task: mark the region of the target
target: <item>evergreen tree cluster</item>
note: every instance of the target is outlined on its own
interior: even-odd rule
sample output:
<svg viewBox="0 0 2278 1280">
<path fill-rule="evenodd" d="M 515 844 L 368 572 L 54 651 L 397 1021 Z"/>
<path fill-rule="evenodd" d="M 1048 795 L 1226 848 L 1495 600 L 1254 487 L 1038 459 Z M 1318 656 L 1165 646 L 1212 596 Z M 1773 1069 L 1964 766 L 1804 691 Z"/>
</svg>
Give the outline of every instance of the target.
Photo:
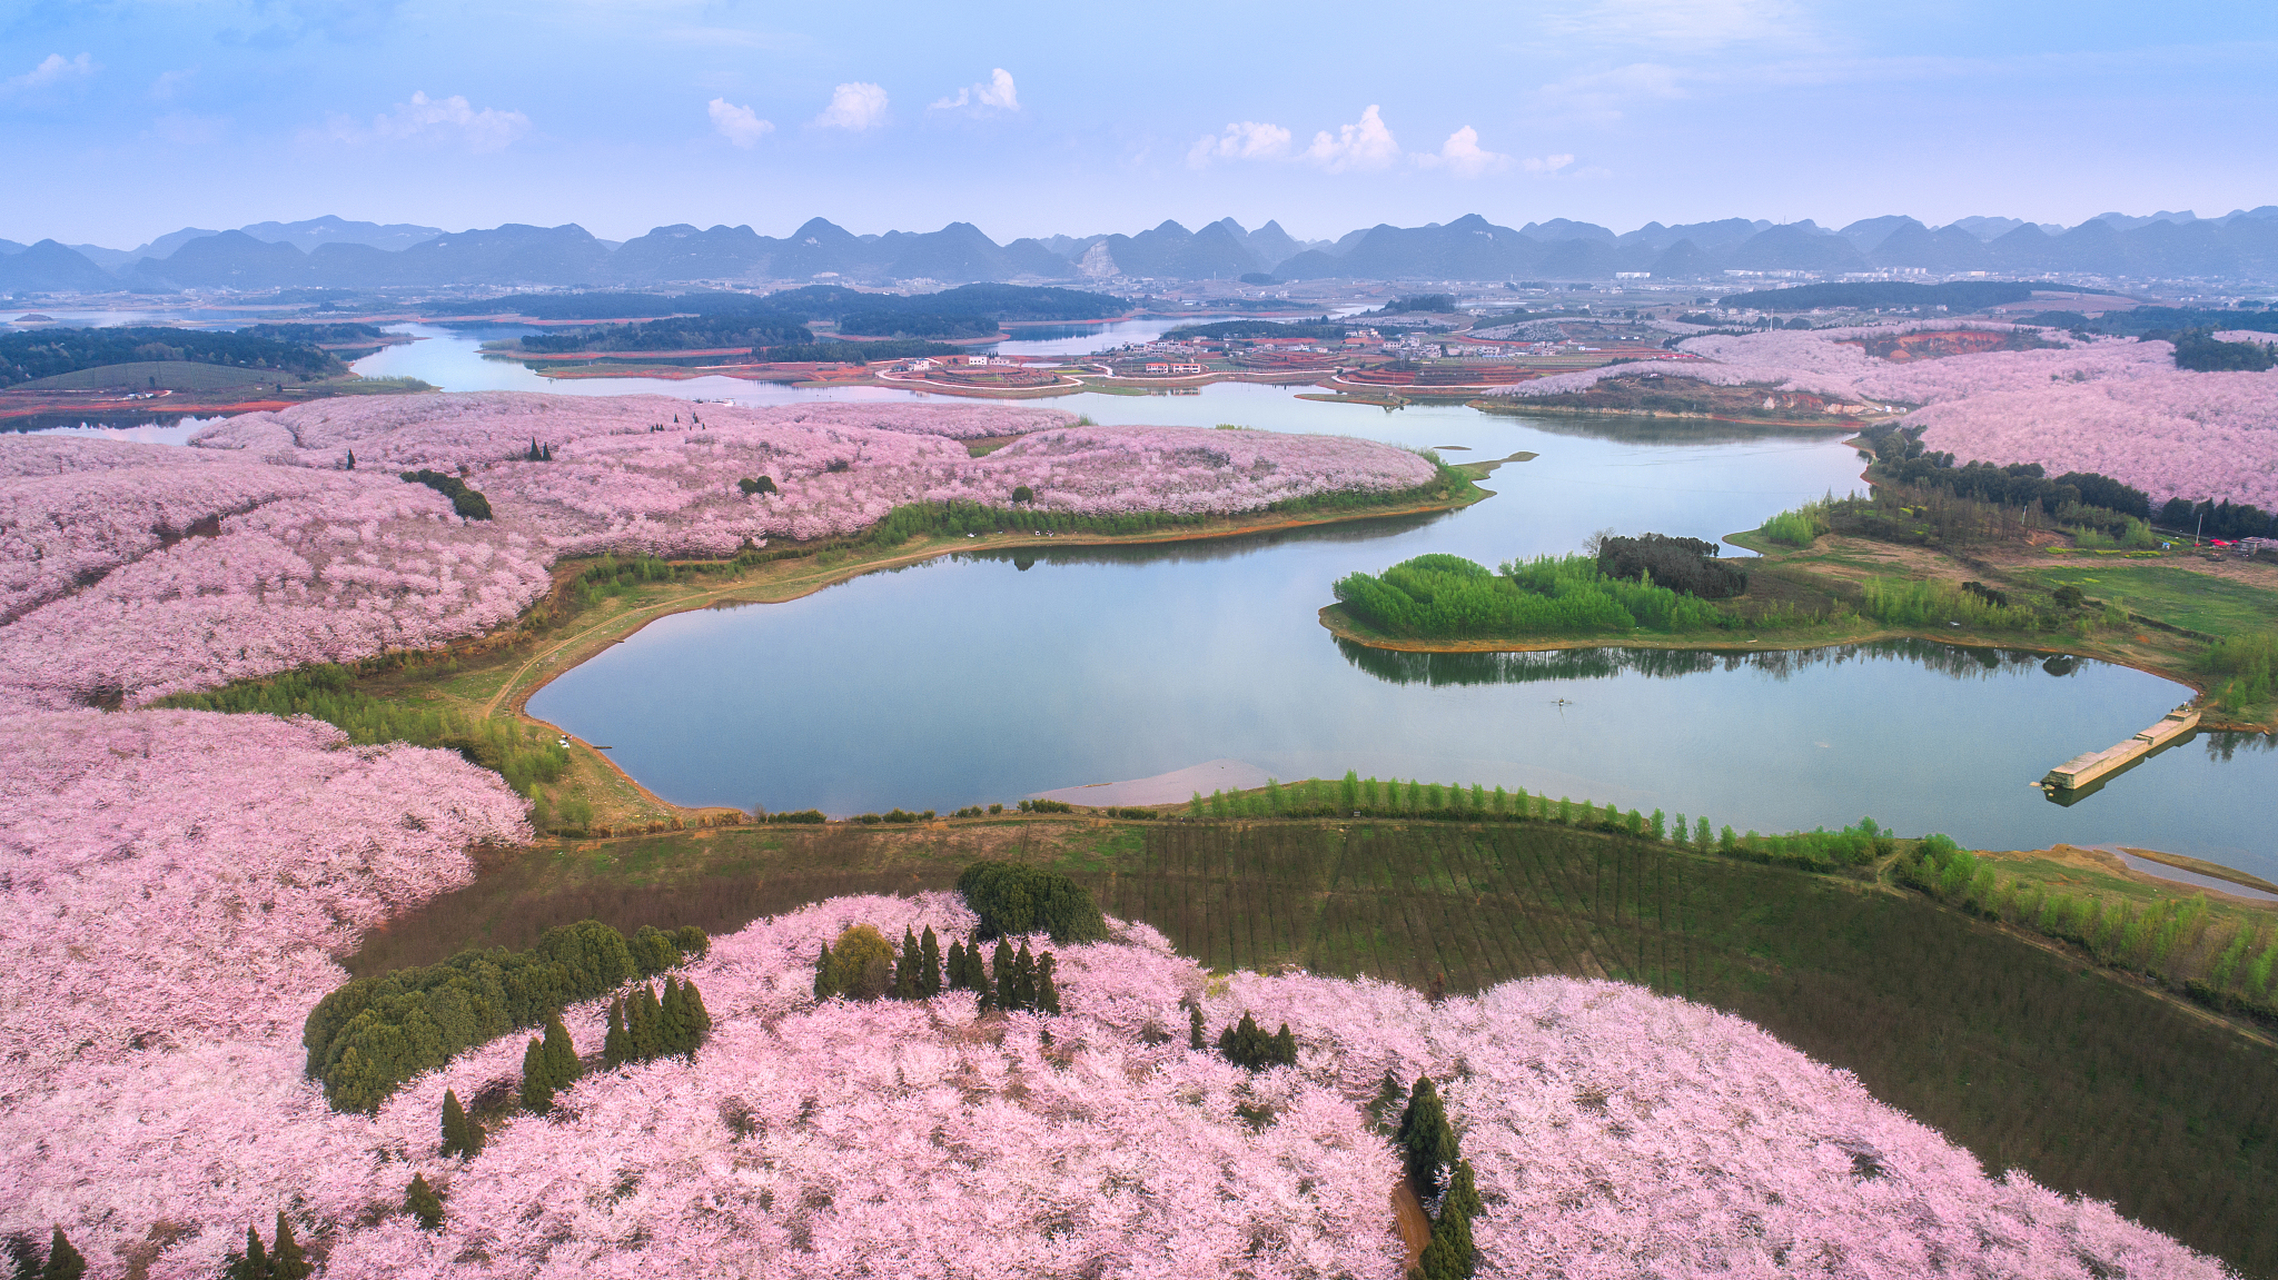
<svg viewBox="0 0 2278 1280">
<path fill-rule="evenodd" d="M 293 1234 L 290 1222 L 281 1209 L 277 1216 L 273 1246 L 265 1247 L 257 1227 L 248 1226 L 244 1250 L 232 1250 L 226 1255 L 222 1280 L 304 1280 L 312 1274 L 313 1268 Z"/>
<path fill-rule="evenodd" d="M 1295 1066 L 1297 1052 L 1295 1040 L 1286 1022 L 1272 1035 L 1265 1034 L 1246 1010 L 1238 1022 L 1222 1030 L 1217 1042 L 1218 1051 L 1230 1062 L 1247 1070 L 1256 1071 L 1276 1066 Z M 1202 1027 L 1200 1009 L 1194 1010 L 1191 1041 L 1200 1039 Z"/>
<path fill-rule="evenodd" d="M 542 445 L 533 437 L 528 450 L 517 456 L 515 460 L 534 462 L 549 462 L 553 460 L 553 456 L 550 443 Z"/>
<path fill-rule="evenodd" d="M 400 479 L 410 483 L 417 483 L 436 490 L 451 500 L 455 512 L 461 517 L 472 520 L 491 520 L 492 513 L 486 497 L 466 484 L 464 480 L 457 476 L 425 469 L 402 472 Z"/>
<path fill-rule="evenodd" d="M 647 982 L 640 983 L 628 996 L 611 1002 L 603 1050 L 603 1065 L 608 1068 L 670 1056 L 691 1057 L 708 1038 L 713 1022 L 693 981 L 666 976 L 661 999 Z"/>
<path fill-rule="evenodd" d="M 372 1112 L 407 1079 L 445 1063 L 458 1053 L 520 1029 L 537 1027 L 568 1004 L 597 997 L 632 979 L 653 976 L 703 954 L 709 943 L 701 929 L 689 925 L 669 934 L 646 926 L 629 939 L 606 925 L 590 920 L 547 930 L 532 951 L 468 950 L 442 962 L 351 981 L 327 995 L 311 1013 L 303 1030 L 308 1072 L 323 1082 L 328 1100 L 336 1110 Z"/>
<path fill-rule="evenodd" d="M 965 868 L 956 885 L 971 910 L 980 918 L 979 937 L 983 940 L 1045 932 L 1057 943 L 1105 940 L 1105 919 L 1091 893 L 1064 875 L 1019 864 L 999 861 L 979 861 Z"/>
<path fill-rule="evenodd" d="M 992 957 L 984 960 L 980 937 L 967 942 L 954 939 L 944 954 L 930 925 L 921 936 L 906 929 L 898 954 L 893 952 L 890 970 L 879 970 L 868 949 L 878 932 L 869 926 L 855 926 L 840 936 L 838 949 L 823 943 L 816 961 L 814 993 L 818 1001 L 837 996 L 860 999 L 884 996 L 906 1000 L 926 1000 L 946 990 L 975 991 L 981 1010 L 1030 1011 L 1056 1015 L 1062 1012 L 1054 975 L 1057 961 L 1050 951 L 1033 956 L 1025 940 L 1017 950 L 1000 937 Z"/>
<path fill-rule="evenodd" d="M 479 1124 L 468 1115 L 454 1090 L 447 1089 L 441 1116 L 441 1153 L 447 1157 L 470 1159 L 479 1153 L 484 1143 L 485 1134 Z"/>
<path fill-rule="evenodd" d="M 738 479 L 738 488 L 747 496 L 778 493 L 779 489 L 771 477 L 763 475 L 755 478 Z"/>
<path fill-rule="evenodd" d="M 57 1226 L 44 1253 L 32 1235 L 20 1233 L 8 1236 L 6 1244 L 13 1280 L 81 1280 L 86 1270 L 85 1258 L 68 1240 L 62 1228 Z"/>
<path fill-rule="evenodd" d="M 1439 1202 L 1432 1223 L 1431 1238 L 1412 1277 L 1420 1270 L 1423 1280 L 1469 1280 L 1476 1268 L 1476 1252 L 1470 1222 L 1482 1209 L 1470 1164 L 1461 1157 L 1458 1142 L 1432 1079 L 1423 1075 L 1414 1085 L 1394 1135 L 1407 1176 L 1418 1197 L 1428 1204 L 1436 1197 Z"/>
</svg>

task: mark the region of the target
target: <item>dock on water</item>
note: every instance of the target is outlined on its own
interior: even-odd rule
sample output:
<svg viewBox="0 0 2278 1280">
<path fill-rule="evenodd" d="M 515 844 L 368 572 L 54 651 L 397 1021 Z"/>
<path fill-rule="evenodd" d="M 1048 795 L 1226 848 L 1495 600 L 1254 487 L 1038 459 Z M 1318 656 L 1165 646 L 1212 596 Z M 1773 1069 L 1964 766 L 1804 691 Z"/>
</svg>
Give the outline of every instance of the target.
<svg viewBox="0 0 2278 1280">
<path fill-rule="evenodd" d="M 2201 712 L 2186 705 L 2170 712 L 2157 723 L 2119 744 L 2077 756 L 2050 770 L 2041 781 L 2042 787 L 2069 791 L 2084 788 L 2195 730 L 2201 720 Z"/>
</svg>

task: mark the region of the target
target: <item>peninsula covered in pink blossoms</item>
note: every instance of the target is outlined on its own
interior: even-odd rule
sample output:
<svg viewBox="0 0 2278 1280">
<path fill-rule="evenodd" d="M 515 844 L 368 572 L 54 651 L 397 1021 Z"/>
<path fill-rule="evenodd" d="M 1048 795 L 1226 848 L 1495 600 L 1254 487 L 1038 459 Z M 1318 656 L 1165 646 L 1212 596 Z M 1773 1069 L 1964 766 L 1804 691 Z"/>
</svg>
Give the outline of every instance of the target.
<svg viewBox="0 0 2278 1280">
<path fill-rule="evenodd" d="M 2059 330 L 1973 321 L 1940 321 L 1686 338 L 1676 348 L 1705 360 L 1656 364 L 1655 375 L 1721 385 L 1795 390 L 1904 409 L 1901 425 L 1920 428 L 1923 445 L 1968 461 L 2041 464 L 2050 474 L 2094 471 L 2149 493 L 2155 504 L 2174 498 L 2243 502 L 2278 510 L 2278 370 L 2209 372 L 2178 368 L 2169 341 L 2074 336 Z M 1913 332 L 1956 329 L 2031 333 L 2039 349 L 1977 352 L 1896 363 L 1867 353 L 1867 340 Z M 1492 394 L 1522 399 L 1578 391 L 1604 379 L 1635 376 L 1635 367 L 1617 364 L 1530 381 Z"/>
<path fill-rule="evenodd" d="M 131 703 L 312 663 L 341 662 L 483 634 L 510 622 L 546 591 L 553 562 L 579 556 L 724 557 L 786 539 L 806 541 L 859 532 L 902 504 L 950 502 L 1005 507 L 1079 515 L 1231 515 L 1326 493 L 1397 493 L 1432 481 L 1434 465 L 1413 453 L 1368 440 L 1252 431 L 1081 425 L 1069 414 L 1013 407 L 809 406 L 761 411 L 657 397 L 602 398 L 479 393 L 342 400 L 232 418 L 204 431 L 185 448 L 70 438 L 9 436 L 0 445 L 0 701 L 53 708 L 102 696 Z M 419 469 L 460 475 L 489 501 L 492 519 L 462 520 L 442 493 L 398 478 Z M 976 458 L 960 440 L 1009 435 L 1019 439 Z M 766 477 L 763 493 L 738 487 Z"/>
</svg>

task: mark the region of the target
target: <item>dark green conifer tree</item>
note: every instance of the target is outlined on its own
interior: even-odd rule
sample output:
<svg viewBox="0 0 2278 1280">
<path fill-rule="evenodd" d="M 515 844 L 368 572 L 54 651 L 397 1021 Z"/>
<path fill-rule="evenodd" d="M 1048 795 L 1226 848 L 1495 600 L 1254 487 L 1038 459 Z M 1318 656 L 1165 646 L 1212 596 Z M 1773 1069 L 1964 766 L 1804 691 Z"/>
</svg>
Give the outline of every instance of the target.
<svg viewBox="0 0 2278 1280">
<path fill-rule="evenodd" d="M 447 1090 L 441 1114 L 442 1155 L 469 1159 L 478 1153 L 481 1145 L 481 1130 L 467 1115 L 454 1090 Z"/>
<path fill-rule="evenodd" d="M 1198 1052 L 1206 1050 L 1207 1044 L 1203 1014 L 1198 1004 L 1190 1008 L 1190 1050 Z"/>
<path fill-rule="evenodd" d="M 1037 1007 L 1036 969 L 1034 960 L 1024 940 L 1015 957 L 1013 968 L 1014 974 L 1013 998 L 1010 1007 L 1015 1009 L 1032 1010 Z"/>
<path fill-rule="evenodd" d="M 270 1260 L 255 1227 L 248 1226 L 245 1246 L 242 1250 L 232 1249 L 225 1255 L 223 1272 L 224 1280 L 271 1280 Z"/>
<path fill-rule="evenodd" d="M 951 990 L 967 989 L 968 985 L 966 980 L 964 948 L 960 940 L 952 939 L 945 961 L 946 975 L 946 986 Z"/>
<path fill-rule="evenodd" d="M 1270 1049 L 1272 1062 L 1277 1065 L 1294 1066 L 1298 1057 L 1293 1034 L 1285 1021 L 1272 1039 Z"/>
<path fill-rule="evenodd" d="M 445 1218 L 444 1209 L 440 1198 L 424 1177 L 423 1172 L 416 1172 L 407 1189 L 405 1203 L 406 1210 L 418 1221 L 423 1229 L 430 1231 L 440 1231 Z"/>
<path fill-rule="evenodd" d="M 550 1086 L 557 1091 L 567 1087 L 582 1075 L 582 1064 L 559 1011 L 549 1019 L 544 1033 L 543 1048 Z"/>
<path fill-rule="evenodd" d="M 675 976 L 667 975 L 658 1011 L 658 1056 L 687 1054 L 692 1051 L 691 1033 L 686 1016 L 684 991 Z"/>
<path fill-rule="evenodd" d="M 290 1223 L 283 1210 L 278 1211 L 275 1242 L 270 1255 L 270 1280 L 307 1280 L 314 1269 L 293 1234 Z"/>
<path fill-rule="evenodd" d="M 937 997 L 943 989 L 941 955 L 937 937 L 929 924 L 923 932 L 921 939 L 920 995 L 925 998 Z"/>
<path fill-rule="evenodd" d="M 632 1060 L 647 1061 L 663 1054 L 662 1041 L 661 1008 L 652 987 L 644 983 L 636 987 L 628 998 L 627 1028 Z"/>
<path fill-rule="evenodd" d="M 86 1269 L 85 1259 L 68 1240 L 62 1228 L 58 1225 L 54 1230 L 44 1265 L 40 1272 L 41 1280 L 82 1280 Z"/>
<path fill-rule="evenodd" d="M 1456 1161 L 1456 1140 L 1435 1086 L 1428 1076 L 1421 1076 L 1415 1084 L 1395 1135 L 1396 1142 L 1402 1150 L 1405 1170 L 1419 1197 L 1428 1201 L 1439 1194 L 1445 1169 Z"/>
<path fill-rule="evenodd" d="M 1443 1209 L 1442 1213 L 1432 1224 L 1430 1240 L 1419 1261 L 1419 1268 L 1426 1280 L 1471 1280 L 1476 1263 L 1476 1252 L 1468 1215 Z"/>
<path fill-rule="evenodd" d="M 1009 943 L 1000 939 L 993 953 L 991 962 L 997 1007 L 1009 1011 L 1020 1007 L 1015 1001 L 1016 965 Z"/>
<path fill-rule="evenodd" d="M 1059 1015 L 1062 1011 L 1058 993 L 1053 978 L 1056 961 L 1052 953 L 1046 952 L 1039 957 L 1037 963 L 1036 996 L 1036 1009 L 1040 1012 L 1051 1015 Z"/>
<path fill-rule="evenodd" d="M 915 1000 L 923 998 L 922 981 L 920 974 L 921 959 L 920 944 L 913 930 L 905 927 L 905 934 L 895 960 L 892 994 L 897 1000 Z"/>
<path fill-rule="evenodd" d="M 688 1035 L 688 1045 L 685 1052 L 692 1059 L 695 1052 L 708 1038 L 713 1026 L 713 1022 L 693 980 L 682 982 L 683 1012 Z"/>
<path fill-rule="evenodd" d="M 819 955 L 815 963 L 816 975 L 813 988 L 815 998 L 819 1001 L 826 1000 L 839 993 L 831 977 L 831 956 L 828 943 L 824 942 L 821 946 Z"/>
<path fill-rule="evenodd" d="M 534 1036 L 528 1043 L 523 1061 L 519 1101 L 530 1112 L 542 1114 L 551 1109 L 554 1091 L 551 1084 L 549 1067 L 546 1061 L 542 1041 Z"/>
<path fill-rule="evenodd" d="M 631 1046 L 625 1023 L 625 1004 L 623 998 L 613 999 L 608 1008 L 603 1054 L 604 1068 L 613 1070 L 631 1060 Z"/>
</svg>

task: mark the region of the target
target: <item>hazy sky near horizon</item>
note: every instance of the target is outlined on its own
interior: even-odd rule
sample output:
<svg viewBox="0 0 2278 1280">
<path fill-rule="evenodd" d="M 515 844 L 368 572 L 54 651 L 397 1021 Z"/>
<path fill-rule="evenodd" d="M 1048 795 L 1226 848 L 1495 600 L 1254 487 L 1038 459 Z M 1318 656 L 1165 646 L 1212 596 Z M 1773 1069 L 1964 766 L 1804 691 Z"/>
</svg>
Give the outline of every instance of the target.
<svg viewBox="0 0 2278 1280">
<path fill-rule="evenodd" d="M 2071 224 L 2106 210 L 2194 209 L 2203 216 L 2278 202 L 2278 5 L 1935 0 L 1891 7 L 1795 0 L 1594 0 L 1433 10 L 1373 5 L 782 5 L 710 0 L 19 0 L 0 21 L 0 237 L 131 247 L 184 225 L 220 228 L 322 215 L 459 228 L 573 222 L 616 240 L 671 222 L 745 224 L 777 236 L 818 214 L 861 233 L 971 221 L 994 237 L 1137 230 L 1174 217 L 1191 228 L 1225 215 L 1313 239 L 1380 222 L 1413 225 L 1477 212 L 1507 226 L 1562 216 L 1629 227 L 1735 216 L 1833 224 L 1889 212 L 1940 223 L 1975 213 Z"/>
</svg>

